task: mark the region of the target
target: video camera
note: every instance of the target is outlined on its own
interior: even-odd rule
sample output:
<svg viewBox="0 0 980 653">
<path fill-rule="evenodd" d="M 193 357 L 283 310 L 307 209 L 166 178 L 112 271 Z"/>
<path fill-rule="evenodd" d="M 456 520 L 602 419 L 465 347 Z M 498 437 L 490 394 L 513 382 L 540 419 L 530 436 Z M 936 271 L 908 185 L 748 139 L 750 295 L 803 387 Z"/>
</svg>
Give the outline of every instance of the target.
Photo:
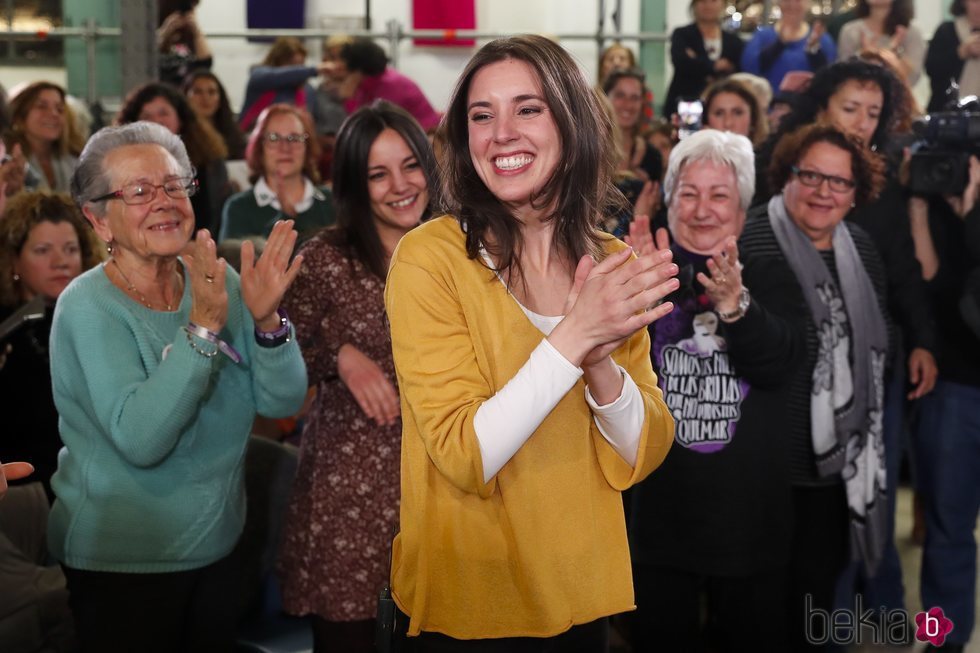
<svg viewBox="0 0 980 653">
<path fill-rule="evenodd" d="M 980 104 L 972 97 L 957 110 L 937 112 L 928 115 L 913 123 L 913 130 L 918 138 L 913 150 L 910 166 L 910 188 L 913 193 L 921 195 L 961 195 L 968 181 L 970 155 L 980 156 Z"/>
</svg>

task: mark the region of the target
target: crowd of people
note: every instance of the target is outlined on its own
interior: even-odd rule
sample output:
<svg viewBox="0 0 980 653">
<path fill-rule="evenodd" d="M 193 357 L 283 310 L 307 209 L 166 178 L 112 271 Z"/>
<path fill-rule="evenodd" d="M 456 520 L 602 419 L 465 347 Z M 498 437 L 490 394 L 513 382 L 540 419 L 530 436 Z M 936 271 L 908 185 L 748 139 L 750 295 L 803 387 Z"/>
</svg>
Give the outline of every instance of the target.
<svg viewBox="0 0 980 653">
<path fill-rule="evenodd" d="M 290 616 L 307 617 L 315 651 L 608 651 L 611 643 L 631 651 L 834 651 L 836 631 L 811 616 L 852 608 L 859 594 L 893 644 L 912 644 L 918 624 L 884 622 L 908 607 L 895 539 L 896 494 L 903 458 L 909 459 L 923 529 L 921 605 L 941 608 L 954 627 L 929 640 L 929 650 L 962 651 L 974 629 L 980 454 L 980 201 L 980 158 L 962 156 L 961 187 L 946 193 L 916 191 L 913 122 L 924 115 L 910 88 L 924 74 L 933 88 L 928 110 L 970 110 L 959 98 L 980 92 L 980 0 L 957 0 L 930 41 L 916 28 L 910 0 L 859 0 L 850 21 L 824 26 L 806 0 L 776 0 L 780 19 L 744 39 L 723 29 L 725 1 L 691 0 L 691 21 L 670 36 L 674 78 L 666 89 L 650 88 L 633 51 L 617 42 L 602 51 L 594 80 L 560 44 L 540 36 L 514 36 L 483 44 L 462 71 L 443 114 L 366 37 L 331 37 L 312 66 L 303 40 L 279 38 L 249 75 L 243 106 L 233 109 L 194 15 L 194 0 L 160 7 L 161 80 L 130 89 L 111 126 L 94 125 L 60 85 L 39 81 L 9 90 L 0 161 L 0 391 L 7 419 L 0 440 L 0 643 L 4 651 L 231 651 L 242 624 L 254 615 L 246 538 L 256 480 L 247 475 L 257 434 L 275 440 L 296 466 L 269 555 L 277 582 L 262 585 Z M 240 159 L 248 179 L 228 173 Z"/>
</svg>

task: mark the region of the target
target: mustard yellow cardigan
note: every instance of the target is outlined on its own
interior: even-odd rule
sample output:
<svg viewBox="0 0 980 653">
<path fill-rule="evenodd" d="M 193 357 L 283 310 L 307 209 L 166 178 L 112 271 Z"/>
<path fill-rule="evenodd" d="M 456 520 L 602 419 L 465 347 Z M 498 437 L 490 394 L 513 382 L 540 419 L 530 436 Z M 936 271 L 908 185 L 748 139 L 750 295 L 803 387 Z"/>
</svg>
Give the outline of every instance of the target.
<svg viewBox="0 0 980 653">
<path fill-rule="evenodd" d="M 673 439 L 673 422 L 651 368 L 648 331 L 639 330 L 612 357 L 629 372 L 643 395 L 646 413 L 635 469 L 625 462 L 599 432 L 585 400 L 584 380 L 577 382 L 517 453 L 488 483 L 483 481 L 483 464 L 472 421 L 478 408 L 514 377 L 544 336 L 530 321 L 491 270 L 466 256 L 463 231 L 456 219 L 442 216 L 406 234 L 393 256 L 385 292 L 403 416 L 400 531 L 393 548 L 392 588 L 397 605 L 411 617 L 409 635 L 432 630 L 460 639 L 554 636 L 576 625 L 635 608 L 621 491 L 642 480 L 663 461 Z M 609 253 L 626 245 L 610 238 Z"/>
</svg>

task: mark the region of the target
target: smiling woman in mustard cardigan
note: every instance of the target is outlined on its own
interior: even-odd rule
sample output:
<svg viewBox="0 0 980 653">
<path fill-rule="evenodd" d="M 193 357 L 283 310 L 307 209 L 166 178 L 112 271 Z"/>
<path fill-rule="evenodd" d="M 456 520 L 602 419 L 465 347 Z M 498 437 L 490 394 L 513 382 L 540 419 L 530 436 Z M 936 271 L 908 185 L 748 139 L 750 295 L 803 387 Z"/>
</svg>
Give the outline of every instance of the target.
<svg viewBox="0 0 980 653">
<path fill-rule="evenodd" d="M 608 616 L 634 608 L 629 555 L 620 493 L 660 465 L 673 439 L 673 422 L 652 372 L 646 326 L 673 308 L 660 300 L 677 286 L 671 254 L 647 248 L 639 259 L 622 243 L 596 230 L 597 218 L 613 201 L 614 128 L 573 59 L 558 45 L 542 37 L 526 36 L 494 41 L 480 50 L 464 71 L 446 117 L 448 194 L 454 217 L 440 217 L 405 235 L 393 257 L 385 293 L 403 416 L 401 532 L 394 542 L 392 588 L 397 607 L 411 618 L 407 630 L 422 650 L 509 651 L 547 645 L 549 651 L 606 651 Z"/>
</svg>

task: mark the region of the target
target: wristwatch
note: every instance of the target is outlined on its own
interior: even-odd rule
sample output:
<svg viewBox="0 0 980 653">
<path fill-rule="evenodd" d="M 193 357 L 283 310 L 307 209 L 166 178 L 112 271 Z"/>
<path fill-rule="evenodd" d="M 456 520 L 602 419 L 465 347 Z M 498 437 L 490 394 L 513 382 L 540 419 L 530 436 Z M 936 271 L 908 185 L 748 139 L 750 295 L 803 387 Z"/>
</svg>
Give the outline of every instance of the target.
<svg viewBox="0 0 980 653">
<path fill-rule="evenodd" d="M 745 315 L 750 303 L 750 297 L 748 289 L 742 286 L 738 301 L 737 307 L 732 312 L 722 312 L 715 310 L 720 320 L 726 323 L 731 323 L 736 321 Z"/>
</svg>

